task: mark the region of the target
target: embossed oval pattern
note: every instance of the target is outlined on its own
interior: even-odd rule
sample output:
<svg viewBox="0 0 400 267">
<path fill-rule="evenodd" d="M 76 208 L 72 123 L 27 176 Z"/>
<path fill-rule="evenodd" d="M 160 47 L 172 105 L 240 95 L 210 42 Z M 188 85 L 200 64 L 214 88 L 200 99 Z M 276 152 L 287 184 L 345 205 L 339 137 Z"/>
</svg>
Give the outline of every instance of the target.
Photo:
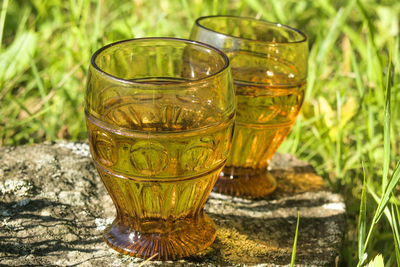
<svg viewBox="0 0 400 267">
<path fill-rule="evenodd" d="M 215 157 L 215 152 L 214 150 L 215 146 L 215 142 L 213 138 L 208 136 L 202 138 L 199 140 L 191 143 L 188 147 L 183 153 L 181 157 L 181 165 L 183 169 L 191 171 L 200 171 L 209 167 L 214 163 Z"/>
<path fill-rule="evenodd" d="M 151 141 L 140 141 L 135 143 L 131 148 L 130 160 L 134 168 L 140 173 L 147 176 L 153 176 L 159 173 L 164 170 L 168 163 L 168 152 L 165 147 L 161 144 L 157 142 Z"/>
<path fill-rule="evenodd" d="M 93 143 L 94 152 L 98 159 L 100 163 L 108 167 L 112 166 L 117 162 L 118 158 L 117 147 L 115 142 L 112 137 L 108 134 L 104 132 L 98 131 L 94 131 L 92 135 L 92 145 Z"/>
</svg>

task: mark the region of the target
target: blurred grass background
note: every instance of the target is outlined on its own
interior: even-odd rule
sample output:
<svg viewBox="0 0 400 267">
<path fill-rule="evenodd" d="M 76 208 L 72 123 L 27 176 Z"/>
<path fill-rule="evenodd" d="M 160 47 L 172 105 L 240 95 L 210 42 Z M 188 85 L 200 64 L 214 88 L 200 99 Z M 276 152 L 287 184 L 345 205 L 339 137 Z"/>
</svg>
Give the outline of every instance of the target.
<svg viewBox="0 0 400 267">
<path fill-rule="evenodd" d="M 381 179 L 384 156 L 384 140 L 383 135 L 386 80 L 390 53 L 392 62 L 392 109 L 390 165 L 391 171 L 399 157 L 400 141 L 399 127 L 400 123 L 400 58 L 399 53 L 400 1 L 394 0 L 314 0 L 190 0 L 164 1 L 146 0 L 118 1 L 114 0 L 0 0 L 0 145 L 15 145 L 60 139 L 86 140 L 86 132 L 83 113 L 83 101 L 87 70 L 91 54 L 101 46 L 118 40 L 149 36 L 168 36 L 188 38 L 194 20 L 201 15 L 227 14 L 253 17 L 289 25 L 302 30 L 309 36 L 310 55 L 307 92 L 304 106 L 292 132 L 280 149 L 281 152 L 293 153 L 303 160 L 310 161 L 335 192 L 343 195 L 347 205 L 347 225 L 345 241 L 340 257 L 342 266 L 355 266 L 358 261 L 357 248 L 357 226 L 363 178 L 365 173 L 369 192 L 367 199 L 367 221 L 371 222 L 372 212 L 377 208 L 371 194 L 381 195 L 382 189 Z M 382 218 L 376 226 L 366 251 L 368 261 L 378 254 L 382 254 L 386 266 L 396 266 L 395 235 L 389 221 Z"/>
</svg>

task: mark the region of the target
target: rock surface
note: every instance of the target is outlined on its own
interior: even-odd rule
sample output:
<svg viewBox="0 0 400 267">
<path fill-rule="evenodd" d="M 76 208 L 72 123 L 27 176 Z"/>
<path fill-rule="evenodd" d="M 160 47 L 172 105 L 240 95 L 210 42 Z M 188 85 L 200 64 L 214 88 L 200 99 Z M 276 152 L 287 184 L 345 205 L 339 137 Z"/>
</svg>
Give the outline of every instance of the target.
<svg viewBox="0 0 400 267">
<path fill-rule="evenodd" d="M 108 247 L 102 240 L 102 230 L 113 220 L 115 213 L 113 205 L 91 161 L 88 145 L 84 143 L 57 142 L 27 146 L 0 148 L 0 264 L 15 266 L 135 266 L 144 261 L 139 259 L 121 255 Z M 289 265 L 296 226 L 297 214 L 300 213 L 300 220 L 296 259 L 298 266 L 329 266 L 334 264 L 340 249 L 344 232 L 344 219 L 345 207 L 341 197 L 328 191 L 325 187 L 322 178 L 316 175 L 312 167 L 290 155 L 276 154 L 271 162 L 271 171 L 278 181 L 278 188 L 268 199 L 253 201 L 211 193 L 205 208 L 207 212 L 217 225 L 217 238 L 211 247 L 195 256 L 175 262 L 145 262 L 146 266 L 212 266 L 253 265 L 272 266 Z"/>
</svg>

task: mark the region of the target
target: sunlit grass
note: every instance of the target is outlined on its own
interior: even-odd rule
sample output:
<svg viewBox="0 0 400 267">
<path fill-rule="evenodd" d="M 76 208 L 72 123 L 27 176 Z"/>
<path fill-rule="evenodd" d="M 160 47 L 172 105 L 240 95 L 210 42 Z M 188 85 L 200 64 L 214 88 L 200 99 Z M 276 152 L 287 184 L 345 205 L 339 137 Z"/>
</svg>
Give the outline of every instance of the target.
<svg viewBox="0 0 400 267">
<path fill-rule="evenodd" d="M 317 171 L 335 191 L 343 195 L 347 205 L 347 231 L 341 257 L 343 264 L 354 267 L 359 261 L 359 253 L 367 252 L 366 264 L 381 253 L 386 264 L 394 264 L 399 261 L 399 236 L 398 187 L 393 186 L 394 195 L 387 198 L 388 186 L 394 178 L 396 163 L 399 159 L 400 139 L 399 131 L 400 127 L 400 43 L 399 38 L 400 2 L 392 0 L 309 1 L 303 0 L 276 1 L 272 0 L 207 0 L 154 1 L 56 0 L 5 0 L 0 3 L 0 145 L 16 145 L 64 138 L 76 140 L 87 140 L 83 114 L 83 100 L 88 66 L 91 54 L 103 45 L 119 40 L 147 36 L 170 36 L 187 38 L 195 18 L 202 15 L 227 14 L 253 17 L 286 24 L 304 31 L 308 36 L 310 45 L 308 82 L 306 96 L 302 111 L 289 137 L 281 147 L 279 151 L 292 153 L 304 160 L 310 161 Z M 367 236 L 371 222 L 376 221 L 368 240 L 358 238 L 358 220 L 365 220 L 365 231 Z M 391 51 L 392 72 L 390 80 L 391 90 L 391 108 L 387 108 L 387 91 L 389 67 L 389 51 Z M 368 203 L 360 217 L 360 199 Z M 364 173 L 366 177 L 366 194 L 362 195 Z M 384 218 L 374 216 L 379 209 L 384 214 Z M 386 111 L 391 110 L 389 126 Z M 387 199 L 387 205 L 378 204 Z"/>
<path fill-rule="evenodd" d="M 300 213 L 298 212 L 296 227 L 295 235 L 293 245 L 291 259 L 290 267 L 293 267 L 295 263 L 296 251 L 297 245 L 297 241 L 298 237 L 299 227 Z"/>
<path fill-rule="evenodd" d="M 381 197 L 379 198 L 376 193 L 373 186 L 368 186 L 369 191 L 377 203 L 378 207 L 376 209 L 369 227 L 368 234 L 366 235 L 367 222 L 366 211 L 367 202 L 366 193 L 366 183 L 365 172 L 364 175 L 363 188 L 362 192 L 358 228 L 358 262 L 357 266 L 362 266 L 368 257 L 367 248 L 372 235 L 376 226 L 380 220 L 383 214 L 385 214 L 393 232 L 394 244 L 396 259 L 399 263 L 398 239 L 399 227 L 394 209 L 398 210 L 396 199 L 394 199 L 395 203 L 391 205 L 391 209 L 388 208 L 389 202 L 393 194 L 393 190 L 399 182 L 400 178 L 400 160 L 397 164 L 390 178 L 388 178 L 390 159 L 390 154 L 391 148 L 390 143 L 391 109 L 391 89 L 392 77 L 391 59 L 389 59 L 389 63 L 386 84 L 385 102 L 384 115 L 384 144 L 383 165 L 382 184 Z"/>
</svg>

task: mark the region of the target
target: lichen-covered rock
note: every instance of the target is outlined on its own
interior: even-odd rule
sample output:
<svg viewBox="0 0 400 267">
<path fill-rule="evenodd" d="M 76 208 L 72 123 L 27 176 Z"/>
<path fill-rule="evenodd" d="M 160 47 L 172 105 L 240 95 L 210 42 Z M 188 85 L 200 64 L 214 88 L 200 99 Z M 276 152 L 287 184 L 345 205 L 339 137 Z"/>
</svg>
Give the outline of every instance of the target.
<svg viewBox="0 0 400 267">
<path fill-rule="evenodd" d="M 103 242 L 101 234 L 105 227 L 113 221 L 115 209 L 91 161 L 88 146 L 84 143 L 57 142 L 27 146 L 0 148 L 0 263 L 12 266 L 34 265 L 69 266 L 134 266 L 144 262 L 139 259 L 121 255 L 111 249 Z M 297 265 L 314 266 L 325 266 L 333 264 L 339 252 L 344 232 L 344 216 L 345 208 L 342 198 L 338 195 L 330 193 L 324 186 L 322 178 L 315 174 L 312 167 L 290 155 L 275 154 L 271 164 L 271 171 L 278 181 L 278 189 L 267 199 L 257 201 L 229 197 L 212 192 L 205 209 L 217 225 L 217 238 L 212 246 L 199 254 L 189 258 L 175 262 L 147 262 L 148 265 L 184 266 L 247 265 L 277 266 L 289 264 L 292 249 L 298 211 L 300 215 L 299 232 L 296 259 Z"/>
</svg>

